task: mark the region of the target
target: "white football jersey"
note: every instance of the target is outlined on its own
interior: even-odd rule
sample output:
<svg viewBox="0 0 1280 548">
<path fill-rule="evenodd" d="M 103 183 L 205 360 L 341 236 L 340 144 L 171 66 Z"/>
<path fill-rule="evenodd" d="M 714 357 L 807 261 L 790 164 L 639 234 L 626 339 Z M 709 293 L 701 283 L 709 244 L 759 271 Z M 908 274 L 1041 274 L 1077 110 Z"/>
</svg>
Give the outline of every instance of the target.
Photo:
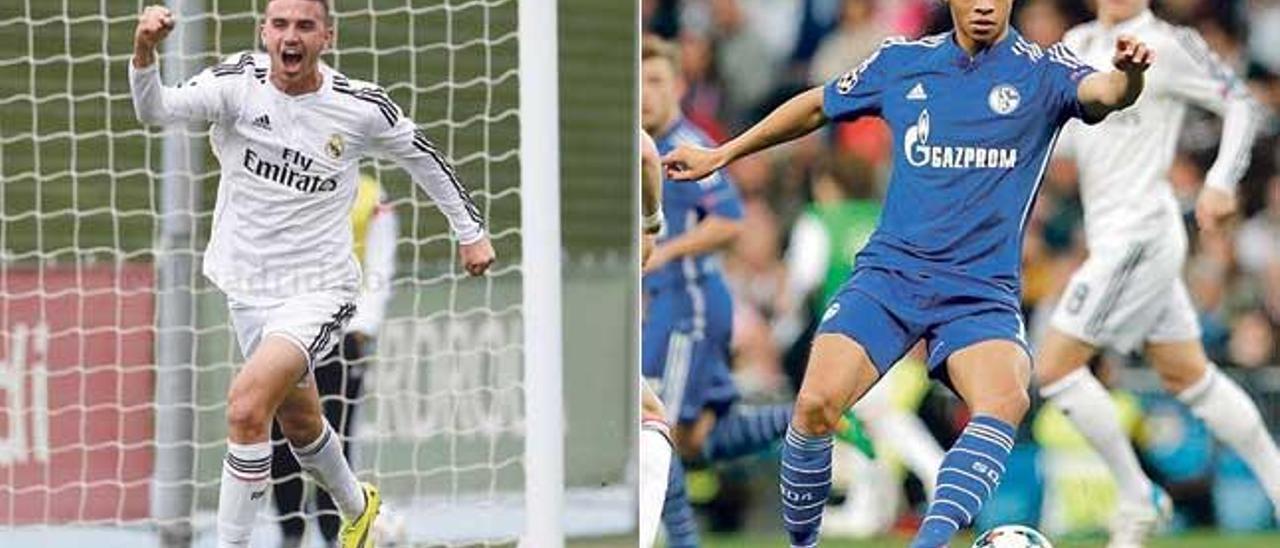
<svg viewBox="0 0 1280 548">
<path fill-rule="evenodd" d="M 264 54 L 243 53 L 206 69 L 177 87 L 162 86 L 156 63 L 139 71 L 129 64 L 131 90 L 138 120 L 151 125 L 203 120 L 212 123 L 211 144 L 221 166 L 211 236 L 204 258 L 203 273 L 234 301 L 259 305 L 302 293 L 337 288 L 358 289 L 361 269 L 352 252 L 351 209 L 356 196 L 358 164 L 363 157 L 375 155 L 392 160 L 408 172 L 445 215 L 461 244 L 479 241 L 485 234 L 481 215 L 445 157 L 376 85 L 349 79 L 322 63 L 323 84 L 318 91 L 296 96 L 284 94 L 269 81 L 270 59 Z"/>
<path fill-rule="evenodd" d="M 1192 103 L 1224 117 L 1224 128 L 1218 155 L 1206 178 L 1206 184 L 1231 191 L 1248 166 L 1255 121 L 1251 97 L 1241 81 L 1212 53 L 1197 32 L 1159 20 L 1148 10 L 1139 15 L 1109 28 L 1095 21 L 1078 26 L 1068 32 L 1063 41 L 1083 60 L 1101 70 L 1111 70 L 1117 36 L 1124 34 L 1134 35 L 1155 50 L 1155 62 L 1146 73 L 1144 89 L 1136 104 L 1091 126 L 1073 120 L 1064 131 L 1058 150 L 1075 157 L 1079 172 L 1087 238 L 1091 249 L 1106 242 L 1183 235 L 1180 211 L 1167 179 L 1188 105 Z"/>
</svg>

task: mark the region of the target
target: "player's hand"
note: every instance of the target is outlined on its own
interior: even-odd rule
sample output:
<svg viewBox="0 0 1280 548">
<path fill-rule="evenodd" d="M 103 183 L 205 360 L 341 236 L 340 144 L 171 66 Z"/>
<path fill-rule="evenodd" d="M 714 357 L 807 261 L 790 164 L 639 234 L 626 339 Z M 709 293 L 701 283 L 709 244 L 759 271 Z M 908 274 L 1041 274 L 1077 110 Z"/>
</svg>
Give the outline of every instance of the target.
<svg viewBox="0 0 1280 548">
<path fill-rule="evenodd" d="M 710 149 L 686 145 L 681 145 L 662 158 L 662 163 L 667 177 L 677 181 L 694 181 L 702 179 L 724 166 L 727 162 L 720 148 Z"/>
<path fill-rule="evenodd" d="M 472 276 L 478 276 L 483 275 L 496 260 L 496 255 L 488 237 L 485 237 L 477 241 L 469 244 L 460 244 L 459 251 L 465 270 Z"/>
<path fill-rule="evenodd" d="M 648 274 L 658 270 L 676 258 L 670 251 L 670 247 L 659 245 L 654 247 L 643 264 L 642 274 Z"/>
<path fill-rule="evenodd" d="M 1200 193 L 1196 203 L 1195 212 L 1197 223 L 1202 231 L 1209 233 L 1217 233 L 1224 230 L 1237 212 L 1237 200 L 1234 194 L 1217 188 L 1206 187 Z"/>
<path fill-rule="evenodd" d="M 145 49 L 150 50 L 166 38 L 175 25 L 174 17 L 166 7 L 159 5 L 146 6 L 140 17 L 135 32 L 135 49 Z"/>
<path fill-rule="evenodd" d="M 1113 64 L 1117 70 L 1127 73 L 1138 73 L 1145 72 L 1155 60 L 1155 51 L 1136 38 L 1130 35 L 1122 35 L 1117 38 Z"/>
<path fill-rule="evenodd" d="M 641 238 L 642 251 L 641 264 L 645 265 L 651 256 L 656 244 L 656 235 L 650 234 L 642 234 Z"/>
</svg>

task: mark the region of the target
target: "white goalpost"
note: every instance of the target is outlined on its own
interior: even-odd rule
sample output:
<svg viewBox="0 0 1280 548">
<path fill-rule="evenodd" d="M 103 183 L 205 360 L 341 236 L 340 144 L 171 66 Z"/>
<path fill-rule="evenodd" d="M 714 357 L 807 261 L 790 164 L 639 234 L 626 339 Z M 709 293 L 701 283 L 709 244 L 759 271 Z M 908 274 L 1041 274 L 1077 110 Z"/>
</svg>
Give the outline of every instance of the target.
<svg viewBox="0 0 1280 548">
<path fill-rule="evenodd" d="M 142 0 L 25 0 L 0 6 L 0 387 L 0 543 L 58 548 L 148 546 L 213 547 L 214 513 L 225 440 L 225 392 L 242 359 L 228 322 L 224 296 L 199 273 L 219 176 L 205 127 L 142 128 L 133 117 L 125 69 Z M 335 0 L 337 44 L 324 60 L 351 77 L 378 83 L 449 157 L 484 215 L 500 260 L 487 277 L 472 280 L 462 271 L 446 223 L 429 199 L 392 163 L 370 160 L 360 171 L 379 179 L 400 224 L 392 298 L 357 400 L 351 441 L 356 474 L 378 484 L 391 511 L 404 518 L 399 536 L 410 545 L 563 547 L 566 537 L 626 534 L 634 526 L 633 489 L 614 467 L 569 455 L 570 423 L 565 384 L 575 366 L 566 363 L 564 309 L 614 295 L 562 281 L 582 274 L 562 265 L 558 2 L 547 0 Z M 230 54 L 259 47 L 255 26 L 268 0 L 166 0 L 179 22 L 160 53 L 163 81 L 172 86 Z M 274 546 L 279 537 L 275 507 L 269 503 L 259 519 L 252 546 Z M 307 546 L 320 546 L 315 525 L 309 525 Z"/>
</svg>

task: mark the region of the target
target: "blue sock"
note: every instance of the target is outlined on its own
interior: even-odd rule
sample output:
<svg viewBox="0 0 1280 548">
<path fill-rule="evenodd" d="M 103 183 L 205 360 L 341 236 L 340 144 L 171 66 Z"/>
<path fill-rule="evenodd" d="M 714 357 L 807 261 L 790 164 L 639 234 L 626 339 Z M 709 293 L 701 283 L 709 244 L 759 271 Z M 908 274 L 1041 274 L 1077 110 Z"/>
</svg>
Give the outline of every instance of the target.
<svg viewBox="0 0 1280 548">
<path fill-rule="evenodd" d="M 799 548 L 817 546 L 822 515 L 831 487 L 832 436 L 809 436 L 790 428 L 786 432 L 781 456 L 780 491 L 782 496 L 784 528 L 788 531 L 792 547 Z"/>
<path fill-rule="evenodd" d="M 749 406 L 738 405 L 727 415 L 719 419 L 705 441 L 703 447 L 703 457 L 709 461 L 727 460 L 757 453 L 768 449 L 784 435 L 791 420 L 793 405 L 780 405 Z"/>
<path fill-rule="evenodd" d="M 959 438 L 945 456 L 940 467 L 934 499 L 911 548 L 936 548 L 946 546 L 959 529 L 968 525 L 977 515 L 983 504 L 995 491 L 1005 470 L 1004 464 L 1014 444 L 1014 427 L 991 416 L 979 415 L 973 417 Z"/>
<path fill-rule="evenodd" d="M 668 548 L 690 548 L 697 547 L 699 543 L 697 527 L 693 511 L 686 492 L 684 470 L 678 454 L 672 454 L 667 491 L 662 514 L 662 520 L 666 533 Z"/>
</svg>

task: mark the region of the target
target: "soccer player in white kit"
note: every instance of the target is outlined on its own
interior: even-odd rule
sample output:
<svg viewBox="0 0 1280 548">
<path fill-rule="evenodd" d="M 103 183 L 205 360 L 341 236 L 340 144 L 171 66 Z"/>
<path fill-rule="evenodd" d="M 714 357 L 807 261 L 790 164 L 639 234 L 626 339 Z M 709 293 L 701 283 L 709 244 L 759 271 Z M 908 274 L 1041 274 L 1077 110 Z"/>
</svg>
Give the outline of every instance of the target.
<svg viewBox="0 0 1280 548">
<path fill-rule="evenodd" d="M 373 485 L 359 483 L 343 456 L 338 436 L 323 418 L 313 378 L 314 361 L 328 353 L 353 314 L 360 285 L 360 269 L 352 253 L 352 232 L 348 214 L 356 197 L 358 160 L 374 153 L 390 158 L 409 172 L 447 218 L 458 241 L 462 263 L 470 275 L 483 275 L 495 258 L 478 210 L 445 158 L 379 87 L 347 78 L 319 61 L 335 36 L 326 0 L 269 0 L 259 32 L 268 54 L 245 53 L 205 70 L 178 87 L 162 86 L 153 50 L 174 26 L 174 18 L 163 6 L 148 6 L 139 18 L 129 73 L 135 111 L 141 123 L 155 125 L 200 121 L 212 123 L 211 145 L 222 166 L 211 236 L 204 258 L 204 274 L 227 295 L 231 319 L 246 362 L 232 381 L 227 400 L 228 447 L 221 479 L 217 525 L 219 547 L 247 546 L 257 512 L 265 501 L 270 475 L 269 423 L 274 416 L 302 468 L 330 493 L 344 521 L 340 536 L 342 548 L 371 548 L 370 530 L 381 503 Z"/>
<path fill-rule="evenodd" d="M 1133 35 L 1162 53 L 1147 75 L 1147 88 L 1134 107 L 1117 113 L 1095 126 L 1073 124 L 1071 138 L 1060 144 L 1060 151 L 1075 158 L 1079 171 L 1089 256 L 1066 287 L 1038 352 L 1036 372 L 1044 398 L 1057 405 L 1100 453 L 1118 482 L 1120 504 L 1110 532 L 1112 548 L 1141 546 L 1170 508 L 1170 500 L 1142 471 L 1106 390 L 1084 365 L 1103 347 L 1125 352 L 1141 349 L 1159 374 L 1163 385 L 1206 423 L 1211 431 L 1246 460 L 1273 502 L 1280 508 L 1280 455 L 1253 401 L 1227 376 L 1220 374 L 1204 353 L 1195 309 L 1181 276 L 1188 245 L 1179 206 L 1166 179 L 1188 104 L 1200 106 L 1224 117 L 1220 148 L 1195 208 L 1200 228 L 1216 232 L 1235 211 L 1235 186 L 1247 166 L 1254 129 L 1253 102 L 1243 84 L 1210 51 L 1196 32 L 1158 20 L 1149 10 L 1149 0 L 1099 0 L 1098 20 L 1076 27 L 1063 40 L 1084 62 L 1106 67 L 1117 35 Z"/>
</svg>

